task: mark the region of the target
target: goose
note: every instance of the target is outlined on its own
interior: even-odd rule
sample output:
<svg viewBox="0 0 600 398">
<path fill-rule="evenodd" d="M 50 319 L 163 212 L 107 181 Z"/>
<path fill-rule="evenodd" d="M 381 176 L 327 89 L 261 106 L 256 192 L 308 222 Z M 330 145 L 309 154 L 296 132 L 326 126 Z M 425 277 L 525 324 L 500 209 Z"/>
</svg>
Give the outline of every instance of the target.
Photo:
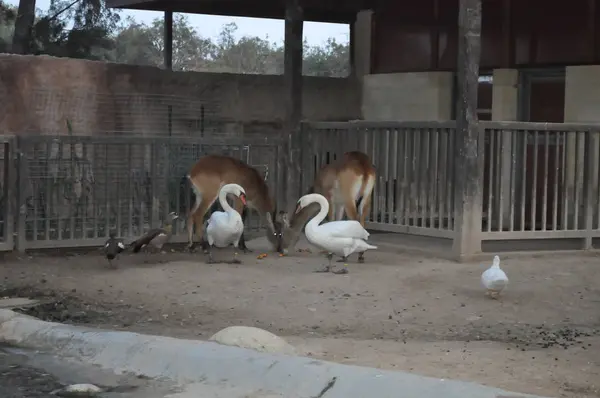
<svg viewBox="0 0 600 398">
<path fill-rule="evenodd" d="M 330 263 L 324 268 L 315 272 L 330 272 L 333 254 L 341 256 L 345 259 L 351 254 L 358 251 L 361 252 L 371 249 L 377 249 L 377 247 L 369 244 L 365 241 L 370 235 L 357 220 L 334 221 L 319 225 L 325 218 L 329 210 L 329 203 L 323 195 L 314 193 L 305 195 L 298 200 L 297 213 L 303 208 L 313 203 L 320 204 L 320 211 L 305 225 L 305 234 L 309 242 L 328 252 L 327 257 Z M 332 271 L 336 274 L 344 274 L 348 273 L 347 264 L 339 271 Z"/>
<path fill-rule="evenodd" d="M 111 232 L 109 235 L 109 239 L 105 242 L 104 248 L 105 256 L 107 259 L 111 268 L 116 268 L 112 262 L 117 256 L 119 254 L 124 250 L 125 250 L 125 246 L 122 239 L 116 237 L 115 233 Z"/>
<path fill-rule="evenodd" d="M 149 231 L 141 237 L 130 244 L 134 253 L 138 253 L 143 248 L 153 247 L 157 251 L 162 250 L 163 245 L 169 241 L 172 235 L 173 229 L 172 223 L 179 218 L 178 214 L 172 211 L 167 217 L 162 228 L 156 228 Z"/>
<path fill-rule="evenodd" d="M 229 262 L 233 264 L 239 264 L 242 262 L 237 258 L 238 254 L 237 251 L 244 228 L 242 217 L 227 201 L 227 194 L 232 194 L 238 196 L 244 205 L 247 205 L 245 191 L 239 184 L 225 184 L 220 190 L 218 198 L 220 205 L 224 211 L 217 211 L 213 212 L 205 224 L 205 238 L 208 244 L 207 249 L 208 259 L 208 263 L 215 263 L 210 249 L 214 246 L 221 248 L 226 247 L 233 243 L 235 249 L 234 258 Z"/>
<path fill-rule="evenodd" d="M 493 260 L 493 263 L 491 267 L 482 273 L 481 280 L 483 285 L 486 289 L 486 295 L 488 295 L 492 298 L 497 298 L 503 289 L 507 286 L 509 281 L 507 276 L 505 272 L 500 268 L 500 259 L 498 255 L 496 255 Z"/>
</svg>

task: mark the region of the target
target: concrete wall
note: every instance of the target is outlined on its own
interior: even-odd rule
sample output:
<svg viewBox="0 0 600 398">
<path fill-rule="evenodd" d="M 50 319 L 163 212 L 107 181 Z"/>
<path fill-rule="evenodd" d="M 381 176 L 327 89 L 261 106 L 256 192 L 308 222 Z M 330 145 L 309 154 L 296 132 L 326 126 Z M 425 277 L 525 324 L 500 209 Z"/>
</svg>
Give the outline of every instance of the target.
<svg viewBox="0 0 600 398">
<path fill-rule="evenodd" d="M 279 76 L 184 72 L 172 72 L 153 67 L 136 66 L 41 56 L 0 55 L 0 99 L 3 105 L 0 111 L 0 133 L 61 133 L 66 131 L 66 118 L 71 122 L 76 132 L 86 134 L 114 131 L 153 134 L 166 131 L 168 123 L 168 105 L 171 105 L 174 134 L 189 132 L 197 127 L 203 105 L 206 119 L 242 122 L 250 126 L 257 123 L 278 125 L 285 117 L 283 78 Z M 360 114 L 360 97 L 358 85 L 354 79 L 345 79 L 306 77 L 304 81 L 304 118 L 315 120 L 345 120 L 358 118 Z"/>
<path fill-rule="evenodd" d="M 420 72 L 416 73 L 378 74 L 364 76 L 362 88 L 362 115 L 365 120 L 376 120 L 383 121 L 387 120 L 408 121 L 446 121 L 451 120 L 452 112 L 452 87 L 453 83 L 452 72 Z"/>
<path fill-rule="evenodd" d="M 586 66 L 570 66 L 566 67 L 565 85 L 565 96 L 564 119 L 565 123 L 573 122 L 584 123 L 595 123 L 600 122 L 600 65 L 590 65 Z"/>
<path fill-rule="evenodd" d="M 498 69 L 493 71 L 492 118 L 493 121 L 517 121 L 518 115 L 518 97 L 519 71 L 516 69 Z"/>
</svg>

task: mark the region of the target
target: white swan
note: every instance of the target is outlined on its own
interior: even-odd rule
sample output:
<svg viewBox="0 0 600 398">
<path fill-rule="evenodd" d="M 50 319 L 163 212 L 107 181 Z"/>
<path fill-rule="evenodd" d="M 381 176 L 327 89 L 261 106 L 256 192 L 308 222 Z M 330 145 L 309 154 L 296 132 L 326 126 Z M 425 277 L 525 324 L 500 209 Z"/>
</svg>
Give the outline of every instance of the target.
<svg viewBox="0 0 600 398">
<path fill-rule="evenodd" d="M 504 288 L 508 285 L 509 281 L 507 276 L 505 272 L 500 268 L 500 258 L 496 255 L 493 260 L 493 264 L 490 268 L 483 272 L 481 279 L 483 285 L 486 289 L 486 295 L 488 295 L 492 298 L 497 298 Z"/>
<path fill-rule="evenodd" d="M 210 249 L 214 246 L 221 248 L 226 247 L 233 243 L 235 249 L 234 258 L 231 262 L 238 264 L 242 262 L 237 257 L 237 250 L 240 239 L 244 230 L 244 226 L 241 215 L 228 204 L 227 199 L 227 194 L 233 194 L 239 197 L 243 204 L 246 205 L 246 197 L 244 189 L 239 184 L 226 184 L 221 188 L 218 198 L 221 205 L 224 211 L 214 211 L 205 226 L 205 235 L 208 245 L 208 249 L 209 263 L 214 263 L 213 257 Z"/>
<path fill-rule="evenodd" d="M 296 213 L 305 207 L 312 203 L 318 203 L 321 207 L 319 213 L 310 220 L 306 225 L 305 230 L 305 234 L 309 242 L 329 252 L 328 256 L 329 264 L 323 269 L 316 272 L 329 272 L 331 269 L 331 265 L 333 254 L 341 255 L 345 260 L 350 254 L 359 251 L 365 251 L 369 249 L 377 249 L 377 247 L 364 242 L 370 235 L 357 220 L 334 221 L 319 225 L 325 218 L 329 209 L 329 203 L 323 195 L 317 194 L 308 194 L 299 199 Z M 337 274 L 343 274 L 347 273 L 347 264 L 344 264 L 344 268 L 339 271 L 333 271 Z"/>
</svg>

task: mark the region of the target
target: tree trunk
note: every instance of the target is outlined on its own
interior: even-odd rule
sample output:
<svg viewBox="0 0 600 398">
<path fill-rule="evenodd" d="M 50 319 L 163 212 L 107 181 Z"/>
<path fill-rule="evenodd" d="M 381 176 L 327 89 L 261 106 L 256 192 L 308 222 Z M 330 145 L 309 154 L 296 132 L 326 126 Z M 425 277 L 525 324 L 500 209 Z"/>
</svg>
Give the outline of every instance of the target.
<svg viewBox="0 0 600 398">
<path fill-rule="evenodd" d="M 12 53 L 25 54 L 30 52 L 31 33 L 35 18 L 35 14 L 36 0 L 20 0 L 18 10 L 18 14 L 16 19 L 12 45 Z"/>
</svg>

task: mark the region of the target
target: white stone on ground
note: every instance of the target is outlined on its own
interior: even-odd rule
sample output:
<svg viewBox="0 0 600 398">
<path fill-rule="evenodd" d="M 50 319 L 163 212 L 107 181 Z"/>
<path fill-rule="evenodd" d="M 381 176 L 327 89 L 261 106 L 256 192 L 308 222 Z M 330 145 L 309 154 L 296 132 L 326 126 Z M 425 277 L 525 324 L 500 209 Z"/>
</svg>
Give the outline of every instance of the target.
<svg viewBox="0 0 600 398">
<path fill-rule="evenodd" d="M 292 346 L 283 339 L 265 330 L 253 327 L 239 326 L 232 326 L 221 330 L 212 336 L 209 340 L 225 345 L 251 349 L 261 352 L 279 354 L 295 355 L 296 352 L 293 346 Z"/>
<path fill-rule="evenodd" d="M 92 384 L 73 384 L 75 385 L 70 385 L 60 390 L 53 392 L 52 395 L 56 395 L 62 397 L 93 397 L 102 392 L 102 389 Z"/>
</svg>

